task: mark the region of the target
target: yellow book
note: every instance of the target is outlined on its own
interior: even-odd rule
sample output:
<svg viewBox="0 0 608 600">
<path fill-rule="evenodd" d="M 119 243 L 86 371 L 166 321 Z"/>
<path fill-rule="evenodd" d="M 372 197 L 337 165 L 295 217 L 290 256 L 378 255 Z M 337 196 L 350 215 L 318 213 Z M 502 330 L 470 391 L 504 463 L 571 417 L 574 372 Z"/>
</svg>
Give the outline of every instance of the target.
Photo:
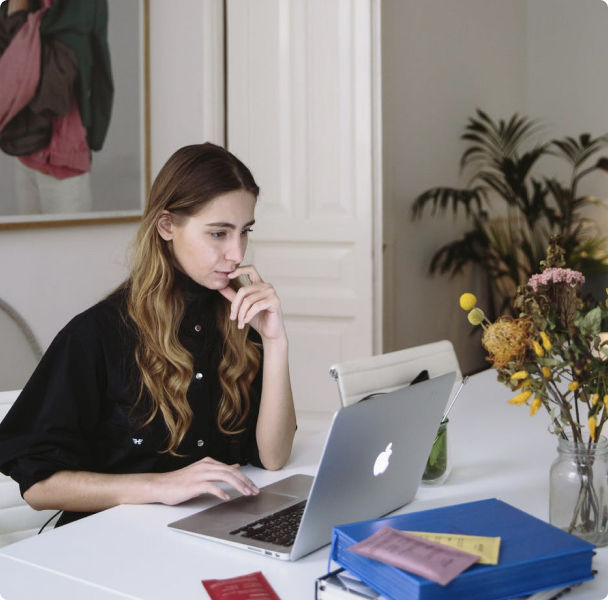
<svg viewBox="0 0 608 600">
<path fill-rule="evenodd" d="M 446 545 L 480 557 L 479 564 L 496 565 L 498 564 L 501 537 L 490 537 L 474 536 L 455 534 L 446 534 L 425 532 L 407 531 L 407 533 L 432 541 Z"/>
</svg>

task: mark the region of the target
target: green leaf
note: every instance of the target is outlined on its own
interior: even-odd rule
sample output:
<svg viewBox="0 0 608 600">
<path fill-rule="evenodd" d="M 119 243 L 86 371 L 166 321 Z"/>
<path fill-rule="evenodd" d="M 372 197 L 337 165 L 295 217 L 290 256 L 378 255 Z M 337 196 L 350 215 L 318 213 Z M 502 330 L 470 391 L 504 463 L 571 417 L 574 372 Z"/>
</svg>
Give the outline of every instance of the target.
<svg viewBox="0 0 608 600">
<path fill-rule="evenodd" d="M 541 359 L 539 358 L 537 362 L 543 366 L 552 367 L 557 367 L 561 366 L 566 363 L 564 363 L 564 362 L 554 358 L 549 357 L 545 357 Z"/>
<path fill-rule="evenodd" d="M 588 333 L 598 334 L 600 332 L 602 321 L 602 312 L 600 307 L 598 306 L 588 312 L 583 318 L 580 323 L 580 329 L 583 334 Z"/>
</svg>

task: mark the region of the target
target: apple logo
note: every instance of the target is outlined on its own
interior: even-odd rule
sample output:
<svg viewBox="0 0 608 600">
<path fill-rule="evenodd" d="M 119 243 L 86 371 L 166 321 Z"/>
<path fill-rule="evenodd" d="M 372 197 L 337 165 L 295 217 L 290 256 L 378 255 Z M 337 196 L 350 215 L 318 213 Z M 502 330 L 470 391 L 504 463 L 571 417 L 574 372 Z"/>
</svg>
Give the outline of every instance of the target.
<svg viewBox="0 0 608 600">
<path fill-rule="evenodd" d="M 392 453 L 392 442 L 387 445 L 385 450 L 378 455 L 374 464 L 373 471 L 374 476 L 377 476 L 385 472 L 389 464 L 390 457 Z"/>
</svg>

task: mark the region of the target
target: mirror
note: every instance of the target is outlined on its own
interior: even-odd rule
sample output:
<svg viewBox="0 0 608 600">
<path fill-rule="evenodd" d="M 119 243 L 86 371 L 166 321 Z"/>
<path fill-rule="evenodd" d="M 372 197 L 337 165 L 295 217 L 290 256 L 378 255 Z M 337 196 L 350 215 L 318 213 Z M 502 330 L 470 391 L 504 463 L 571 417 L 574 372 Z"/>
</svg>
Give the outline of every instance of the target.
<svg viewBox="0 0 608 600">
<path fill-rule="evenodd" d="M 91 153 L 90 187 L 93 207 L 79 212 L 60 212 L 59 208 L 46 213 L 23 214 L 23 202 L 18 202 L 17 185 L 23 185 L 23 180 L 17 179 L 20 162 L 16 157 L 0 152 L 0 229 L 9 229 L 135 221 L 139 220 L 150 184 L 149 103 L 149 0 L 128 1 L 108 0 L 108 42 L 114 86 L 114 93 L 110 123 L 102 148 Z"/>
</svg>

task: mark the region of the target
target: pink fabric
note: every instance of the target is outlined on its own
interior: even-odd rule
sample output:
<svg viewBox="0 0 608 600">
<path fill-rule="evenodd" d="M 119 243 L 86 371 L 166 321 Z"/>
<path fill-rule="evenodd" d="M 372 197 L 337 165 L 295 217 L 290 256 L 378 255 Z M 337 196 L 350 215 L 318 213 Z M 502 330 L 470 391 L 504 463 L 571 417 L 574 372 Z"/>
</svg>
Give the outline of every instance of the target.
<svg viewBox="0 0 608 600">
<path fill-rule="evenodd" d="M 50 142 L 45 148 L 38 150 L 27 156 L 20 157 L 21 162 L 27 166 L 38 170 L 48 175 L 52 175 L 58 179 L 63 179 L 81 174 L 90 171 L 90 152 L 86 137 L 86 131 L 82 124 L 77 102 L 73 95 L 70 110 L 65 116 L 56 116 L 53 121 L 53 134 Z"/>
<path fill-rule="evenodd" d="M 41 43 L 39 28 L 42 17 L 55 0 L 42 0 L 41 9 L 28 15 L 28 19 L 15 36 L 0 59 L 0 80 L 3 84 L 3 93 L 0 97 L 0 131 L 21 110 L 33 99 L 40 79 L 41 57 Z M 60 179 L 64 179 L 90 171 L 90 153 L 76 100 L 72 97 L 71 107 L 67 115 L 54 117 L 51 142 L 46 147 L 19 158 L 24 165 Z"/>
<path fill-rule="evenodd" d="M 41 43 L 39 32 L 39 27 L 43 14 L 51 5 L 54 0 L 43 0 L 41 9 L 28 15 L 28 19 L 16 35 L 0 58 L 0 81 L 2 81 L 3 92 L 0 96 L 0 132 L 12 118 L 31 101 L 35 94 L 40 77 Z"/>
</svg>

